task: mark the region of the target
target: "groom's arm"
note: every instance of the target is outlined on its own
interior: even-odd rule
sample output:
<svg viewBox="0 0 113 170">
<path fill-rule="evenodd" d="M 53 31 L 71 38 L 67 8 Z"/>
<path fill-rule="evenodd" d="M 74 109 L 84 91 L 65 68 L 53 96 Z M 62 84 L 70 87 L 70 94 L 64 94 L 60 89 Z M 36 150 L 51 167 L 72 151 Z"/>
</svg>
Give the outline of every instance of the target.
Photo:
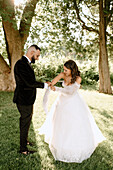
<svg viewBox="0 0 113 170">
<path fill-rule="evenodd" d="M 18 62 L 15 67 L 15 71 L 16 75 L 15 73 L 16 78 L 20 85 L 22 85 L 24 83 L 27 87 L 38 88 L 44 88 L 44 83 L 36 81 L 35 79 L 35 75 L 32 74 L 32 72 L 30 72 L 26 65 L 27 64 L 21 63 L 23 62 Z"/>
</svg>

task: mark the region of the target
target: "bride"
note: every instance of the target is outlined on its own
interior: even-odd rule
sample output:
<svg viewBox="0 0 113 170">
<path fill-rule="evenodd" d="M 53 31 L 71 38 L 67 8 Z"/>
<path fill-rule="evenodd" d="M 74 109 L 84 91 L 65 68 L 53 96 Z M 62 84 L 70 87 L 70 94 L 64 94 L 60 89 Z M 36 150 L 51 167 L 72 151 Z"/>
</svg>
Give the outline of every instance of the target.
<svg viewBox="0 0 113 170">
<path fill-rule="evenodd" d="M 44 134 L 45 136 L 45 142 L 47 142 L 52 153 L 55 159 L 60 161 L 67 162 L 73 162 L 80 163 L 90 157 L 100 142 L 101 142 L 106 139 L 105 138 L 97 126 L 93 117 L 87 105 L 81 96 L 78 91 L 80 87 L 81 80 L 80 73 L 76 64 L 73 60 L 68 60 L 64 65 L 64 72 L 60 73 L 58 76 L 53 79 L 50 86 L 51 90 L 59 92 L 59 95 L 52 107 L 50 112 L 47 114 L 47 118 L 42 126 L 39 130 L 39 134 Z M 61 88 L 54 86 L 62 77 L 64 79 L 63 84 L 63 88 Z"/>
</svg>

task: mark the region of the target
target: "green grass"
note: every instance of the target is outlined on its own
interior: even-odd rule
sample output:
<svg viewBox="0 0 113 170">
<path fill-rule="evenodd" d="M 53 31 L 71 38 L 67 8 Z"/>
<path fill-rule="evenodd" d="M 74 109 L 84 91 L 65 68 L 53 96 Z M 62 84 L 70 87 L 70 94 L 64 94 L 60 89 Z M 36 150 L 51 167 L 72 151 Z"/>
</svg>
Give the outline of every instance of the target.
<svg viewBox="0 0 113 170">
<path fill-rule="evenodd" d="M 30 130 L 29 135 L 29 139 L 35 143 L 34 147 L 30 148 L 38 151 L 32 155 L 26 156 L 18 154 L 19 146 L 19 114 L 15 105 L 12 103 L 13 93 L 9 92 L 0 92 L 0 170 L 112 170 L 113 168 L 113 95 L 109 95 L 101 94 L 94 90 L 88 90 L 80 89 L 80 92 L 90 108 L 98 126 L 107 140 L 101 143 L 90 158 L 84 161 L 80 164 L 76 163 L 66 163 L 55 161 L 46 143 L 44 143 L 44 137 L 38 135 L 38 128 L 42 125 L 44 121 L 46 116 L 43 110 L 42 105 L 42 101 L 44 93 L 44 89 L 38 89 L 37 98 L 34 107 L 34 113 Z M 57 96 L 57 93 L 51 91 L 49 106 L 49 109 Z"/>
</svg>

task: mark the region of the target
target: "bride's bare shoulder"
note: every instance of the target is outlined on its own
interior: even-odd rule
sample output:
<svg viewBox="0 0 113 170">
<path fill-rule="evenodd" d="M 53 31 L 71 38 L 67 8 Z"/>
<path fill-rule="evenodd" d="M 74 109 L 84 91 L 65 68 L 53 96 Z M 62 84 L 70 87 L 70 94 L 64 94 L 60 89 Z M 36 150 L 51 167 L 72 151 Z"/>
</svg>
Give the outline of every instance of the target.
<svg viewBox="0 0 113 170">
<path fill-rule="evenodd" d="M 79 85 L 80 84 L 82 80 L 80 76 L 77 76 L 76 81 Z"/>
</svg>

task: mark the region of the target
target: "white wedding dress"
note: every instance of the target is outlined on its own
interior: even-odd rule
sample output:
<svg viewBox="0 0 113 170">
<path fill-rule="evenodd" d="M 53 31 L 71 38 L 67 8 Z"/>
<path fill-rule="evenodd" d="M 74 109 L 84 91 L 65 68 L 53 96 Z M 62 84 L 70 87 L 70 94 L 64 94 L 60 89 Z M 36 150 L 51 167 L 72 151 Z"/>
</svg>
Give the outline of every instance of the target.
<svg viewBox="0 0 113 170">
<path fill-rule="evenodd" d="M 84 101 L 80 94 L 78 92 L 80 85 L 75 82 L 75 83 L 69 86 L 66 86 L 63 81 L 63 84 L 64 88 L 62 88 L 56 87 L 56 91 L 60 92 L 60 93 L 52 107 L 50 112 L 47 114 L 47 118 L 42 126 L 39 130 L 39 134 L 44 134 L 45 136 L 45 142 L 47 142 L 52 153 L 55 159 L 60 161 L 67 162 L 73 162 L 80 163 L 84 160 L 90 157 L 93 152 L 100 142 L 101 142 L 106 139 L 105 138 L 97 126 L 93 117 L 87 105 Z M 48 89 L 47 91 L 44 98 L 45 108 L 46 112 L 47 110 L 46 106 L 47 102 Z"/>
</svg>

